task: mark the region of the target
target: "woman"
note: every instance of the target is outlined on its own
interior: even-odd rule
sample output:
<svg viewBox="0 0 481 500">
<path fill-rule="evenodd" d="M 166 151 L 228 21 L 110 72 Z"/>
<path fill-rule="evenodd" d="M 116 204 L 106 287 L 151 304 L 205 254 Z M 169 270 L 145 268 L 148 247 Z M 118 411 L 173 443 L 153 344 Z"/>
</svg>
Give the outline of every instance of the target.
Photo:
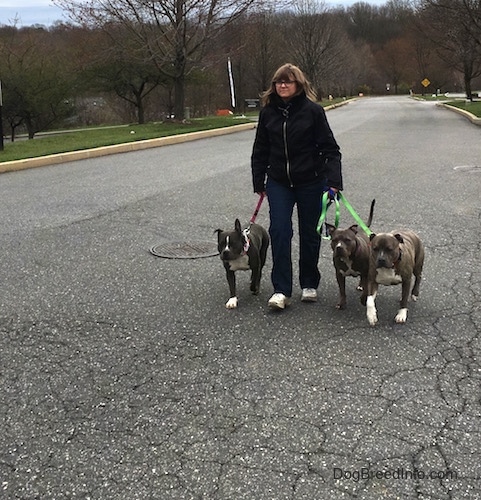
<svg viewBox="0 0 481 500">
<path fill-rule="evenodd" d="M 292 292 L 293 278 L 291 248 L 293 233 L 292 217 L 294 205 L 297 205 L 300 250 L 299 263 L 299 280 L 302 291 L 301 300 L 307 302 L 316 301 L 320 275 L 318 264 L 320 249 L 320 238 L 317 232 L 322 192 L 329 189 L 334 193 L 342 189 L 341 154 L 322 107 L 316 103 L 316 95 L 302 71 L 292 64 L 284 64 L 274 74 L 270 88 L 262 96 L 262 103 L 251 161 L 254 192 L 261 194 L 266 192 L 269 203 L 271 244 L 273 263 L 271 276 L 274 292 L 268 303 L 270 308 L 282 310 L 288 305 Z"/>
</svg>

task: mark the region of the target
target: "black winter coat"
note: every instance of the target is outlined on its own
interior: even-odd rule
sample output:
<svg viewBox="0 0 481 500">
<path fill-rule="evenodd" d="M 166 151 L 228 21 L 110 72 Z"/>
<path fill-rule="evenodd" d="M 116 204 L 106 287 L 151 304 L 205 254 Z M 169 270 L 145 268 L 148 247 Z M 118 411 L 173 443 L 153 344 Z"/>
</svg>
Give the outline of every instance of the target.
<svg viewBox="0 0 481 500">
<path fill-rule="evenodd" d="M 324 181 L 326 186 L 342 189 L 341 154 L 328 122 L 323 107 L 309 99 L 303 92 L 286 103 L 277 95 L 272 95 L 270 104 L 261 109 L 251 160 L 254 192 L 264 192 L 266 175 L 284 185 L 293 187 L 307 185 L 320 179 Z"/>
</svg>

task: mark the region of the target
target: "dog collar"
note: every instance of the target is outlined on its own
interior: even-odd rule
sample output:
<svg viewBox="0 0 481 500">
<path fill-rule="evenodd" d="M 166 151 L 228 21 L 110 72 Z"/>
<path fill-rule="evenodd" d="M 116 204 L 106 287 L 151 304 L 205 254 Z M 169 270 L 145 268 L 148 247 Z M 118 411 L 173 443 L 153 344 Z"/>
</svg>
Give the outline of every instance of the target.
<svg viewBox="0 0 481 500">
<path fill-rule="evenodd" d="M 400 260 L 401 262 L 402 253 L 402 252 L 403 251 L 399 250 L 399 255 L 396 261 L 393 262 L 393 268 Z"/>
</svg>

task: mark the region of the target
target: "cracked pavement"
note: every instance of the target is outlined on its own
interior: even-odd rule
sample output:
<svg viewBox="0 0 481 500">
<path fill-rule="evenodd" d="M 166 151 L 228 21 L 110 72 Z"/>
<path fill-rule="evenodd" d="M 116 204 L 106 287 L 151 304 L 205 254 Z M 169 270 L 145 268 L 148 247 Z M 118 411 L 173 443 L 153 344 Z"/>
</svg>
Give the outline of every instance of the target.
<svg viewBox="0 0 481 500">
<path fill-rule="evenodd" d="M 337 289 L 329 244 L 322 243 L 320 299 L 316 304 L 301 303 L 296 295 L 289 308 L 280 314 L 268 311 L 270 255 L 265 269 L 259 297 L 250 296 L 247 273 L 238 273 L 239 309 L 225 310 L 228 290 L 220 258 L 162 259 L 149 254 L 151 246 L 166 241 L 215 240 L 214 229 L 229 229 L 237 216 L 247 223 L 257 202 L 251 191 L 249 161 L 254 131 L 137 152 L 0 175 L 0 416 L 0 497 L 7 499 L 196 499 L 220 500 L 405 499 L 436 500 L 481 498 L 481 262 L 481 169 L 454 169 L 481 162 L 480 129 L 455 113 L 403 97 L 362 99 L 327 113 L 342 151 L 346 198 L 366 218 L 371 199 L 376 198 L 373 231 L 408 227 L 419 233 L 427 249 L 419 300 L 410 304 L 407 324 L 394 325 L 401 287 L 380 287 L 377 302 L 379 325 L 370 328 L 353 279 L 347 279 L 348 309 L 336 311 Z M 256 221 L 267 226 L 268 209 L 265 203 Z M 346 211 L 341 211 L 341 226 L 353 224 Z"/>
</svg>

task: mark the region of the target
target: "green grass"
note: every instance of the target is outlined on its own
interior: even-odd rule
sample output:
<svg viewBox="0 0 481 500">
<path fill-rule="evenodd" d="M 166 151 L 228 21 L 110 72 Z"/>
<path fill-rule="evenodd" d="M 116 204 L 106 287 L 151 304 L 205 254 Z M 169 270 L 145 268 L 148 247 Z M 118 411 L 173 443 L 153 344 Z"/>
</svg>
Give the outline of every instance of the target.
<svg viewBox="0 0 481 500">
<path fill-rule="evenodd" d="M 187 123 L 168 122 L 139 125 L 130 125 L 111 127 L 95 128 L 71 131 L 64 131 L 37 136 L 32 140 L 17 140 L 13 143 L 4 139 L 4 150 L 0 152 L 0 162 L 39 157 L 47 155 L 87 149 L 156 138 L 226 127 L 251 122 L 249 118 L 227 117 L 211 117 L 200 119 L 194 119 Z"/>
<path fill-rule="evenodd" d="M 462 100 L 452 101 L 446 102 L 448 105 L 462 109 L 476 116 L 477 117 L 481 117 L 481 101 L 473 101 L 473 102 Z"/>
<path fill-rule="evenodd" d="M 62 153 L 138 141 L 225 127 L 251 122 L 258 115 L 258 111 L 248 111 L 247 116 L 214 116 L 198 119 L 193 119 L 186 123 L 171 122 L 153 123 L 141 125 L 130 125 L 103 127 L 69 131 L 64 130 L 35 135 L 34 140 L 17 140 L 13 143 L 5 137 L 4 144 L 4 150 L 0 152 L 0 163 L 44 156 L 52 154 Z M 332 101 L 323 100 L 320 104 L 325 107 L 346 100 L 339 98 Z"/>
<path fill-rule="evenodd" d="M 476 101 L 471 102 L 464 99 L 457 99 L 449 101 L 447 99 L 444 95 L 440 95 L 436 96 L 429 95 L 421 96 L 419 94 L 418 98 L 428 101 L 435 101 L 442 102 L 448 105 L 462 109 L 467 111 L 477 117 L 481 117 L 481 101 L 476 100 Z"/>
<path fill-rule="evenodd" d="M 446 101 L 447 97 L 442 93 L 440 93 L 437 95 L 426 92 L 423 96 L 423 94 L 413 94 L 413 96 L 419 99 L 425 100 L 428 101 Z"/>
</svg>

